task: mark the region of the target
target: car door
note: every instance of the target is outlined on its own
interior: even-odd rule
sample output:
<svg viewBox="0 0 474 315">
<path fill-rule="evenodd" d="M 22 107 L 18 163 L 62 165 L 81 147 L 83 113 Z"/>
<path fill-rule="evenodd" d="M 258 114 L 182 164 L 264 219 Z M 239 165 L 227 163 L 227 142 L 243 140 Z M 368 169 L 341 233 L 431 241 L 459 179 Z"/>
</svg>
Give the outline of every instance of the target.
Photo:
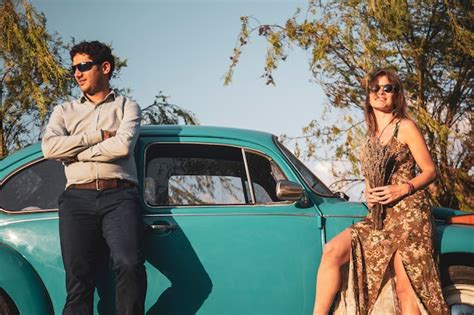
<svg viewBox="0 0 474 315">
<path fill-rule="evenodd" d="M 235 141 L 220 144 L 205 138 L 180 139 L 174 142 L 166 139 L 143 138 L 139 144 L 144 164 L 139 173 L 143 185 L 142 190 L 146 211 L 144 219 L 147 226 L 146 239 L 146 251 L 148 282 L 146 305 L 149 314 L 310 314 L 313 305 L 316 269 L 321 251 L 320 231 L 314 205 L 303 207 L 298 203 L 278 200 L 275 189 L 276 181 L 284 179 L 298 181 L 291 170 L 276 153 L 258 145 Z"/>
</svg>

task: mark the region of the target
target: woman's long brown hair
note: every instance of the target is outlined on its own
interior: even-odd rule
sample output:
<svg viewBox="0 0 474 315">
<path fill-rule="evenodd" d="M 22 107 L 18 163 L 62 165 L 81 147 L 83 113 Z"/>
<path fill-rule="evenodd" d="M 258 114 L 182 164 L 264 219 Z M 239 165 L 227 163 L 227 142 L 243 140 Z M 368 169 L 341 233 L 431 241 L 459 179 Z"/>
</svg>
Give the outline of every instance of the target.
<svg viewBox="0 0 474 315">
<path fill-rule="evenodd" d="M 364 112 L 365 119 L 367 126 L 368 131 L 368 135 L 372 137 L 375 136 L 378 130 L 375 116 L 374 111 L 370 103 L 370 88 L 376 81 L 379 77 L 383 76 L 387 76 L 390 83 L 395 85 L 399 88 L 395 90 L 393 107 L 392 111 L 395 119 L 405 119 L 409 117 L 407 111 L 407 105 L 405 97 L 404 89 L 402 83 L 400 79 L 394 71 L 387 69 L 381 68 L 383 69 L 378 69 L 370 73 L 368 76 L 366 87 L 366 98 Z"/>
</svg>

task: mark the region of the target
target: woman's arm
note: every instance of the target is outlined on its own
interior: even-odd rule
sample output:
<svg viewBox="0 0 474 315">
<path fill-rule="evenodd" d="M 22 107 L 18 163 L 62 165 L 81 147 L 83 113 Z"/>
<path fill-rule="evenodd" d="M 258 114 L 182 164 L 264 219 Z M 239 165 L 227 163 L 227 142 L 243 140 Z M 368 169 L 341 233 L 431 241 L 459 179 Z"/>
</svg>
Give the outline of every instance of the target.
<svg viewBox="0 0 474 315">
<path fill-rule="evenodd" d="M 401 123 L 399 133 L 400 133 L 399 140 L 403 143 L 407 144 L 414 159 L 420 170 L 420 173 L 414 178 L 409 180 L 414 186 L 415 190 L 423 188 L 433 182 L 437 177 L 435 164 L 434 164 L 424 139 L 416 124 L 411 120 L 406 119 Z"/>
</svg>

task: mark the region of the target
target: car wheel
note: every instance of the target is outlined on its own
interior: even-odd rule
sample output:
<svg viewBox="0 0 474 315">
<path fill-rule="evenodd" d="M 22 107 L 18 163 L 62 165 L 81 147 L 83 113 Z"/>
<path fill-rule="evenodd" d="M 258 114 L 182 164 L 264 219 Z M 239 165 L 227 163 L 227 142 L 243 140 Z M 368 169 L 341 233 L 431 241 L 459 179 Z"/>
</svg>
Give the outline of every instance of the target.
<svg viewBox="0 0 474 315">
<path fill-rule="evenodd" d="M 474 314 L 474 267 L 458 265 L 450 265 L 445 270 L 445 275 L 449 280 L 444 283 L 443 292 L 445 299 L 451 310 L 451 314 Z"/>
<path fill-rule="evenodd" d="M 0 290 L 0 314 L 3 315 L 19 315 L 19 313 L 16 307 L 13 302 L 7 294 L 2 290 Z"/>
</svg>

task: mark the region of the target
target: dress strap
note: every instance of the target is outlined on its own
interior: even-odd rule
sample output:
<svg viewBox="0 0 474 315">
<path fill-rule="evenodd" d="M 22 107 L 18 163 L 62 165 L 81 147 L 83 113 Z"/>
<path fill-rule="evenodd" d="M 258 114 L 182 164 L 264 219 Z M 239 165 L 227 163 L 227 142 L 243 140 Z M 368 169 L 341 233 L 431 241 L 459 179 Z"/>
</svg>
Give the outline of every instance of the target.
<svg viewBox="0 0 474 315">
<path fill-rule="evenodd" d="M 395 126 L 394 132 L 393 133 L 393 137 L 395 138 L 399 137 L 398 136 L 399 127 L 401 120 L 398 120 Z"/>
</svg>

